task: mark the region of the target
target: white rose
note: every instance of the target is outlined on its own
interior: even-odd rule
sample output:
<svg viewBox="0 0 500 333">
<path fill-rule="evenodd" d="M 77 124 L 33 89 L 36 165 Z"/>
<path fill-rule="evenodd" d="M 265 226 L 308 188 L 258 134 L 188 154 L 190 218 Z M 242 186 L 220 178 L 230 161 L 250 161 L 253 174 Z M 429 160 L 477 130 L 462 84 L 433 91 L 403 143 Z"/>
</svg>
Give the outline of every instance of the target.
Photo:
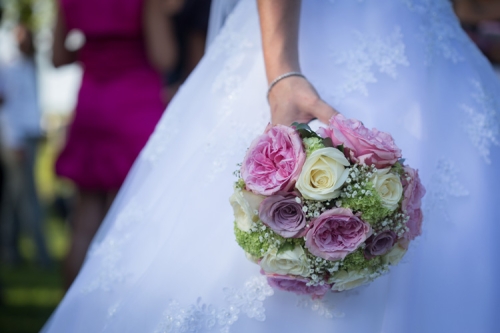
<svg viewBox="0 0 500 333">
<path fill-rule="evenodd" d="M 276 248 L 270 248 L 263 258 L 260 263 L 262 269 L 268 273 L 274 273 L 282 275 L 288 275 L 288 274 L 306 277 L 309 275 L 309 265 L 307 261 L 307 257 L 303 249 L 300 245 L 296 245 L 293 250 L 286 250 L 280 253 Z"/>
<path fill-rule="evenodd" d="M 408 250 L 401 245 L 401 244 L 397 243 L 389 252 L 382 257 L 383 262 L 384 264 L 393 265 L 397 265 L 401 260 Z"/>
<path fill-rule="evenodd" d="M 239 189 L 235 189 L 235 191 L 229 199 L 230 203 L 233 207 L 234 217 L 238 228 L 243 231 L 249 232 L 254 223 L 259 220 L 258 212 L 260 203 L 264 200 L 264 196 L 258 195 L 248 191 Z"/>
<path fill-rule="evenodd" d="M 382 205 L 388 209 L 392 211 L 396 209 L 401 198 L 403 194 L 403 188 L 402 184 L 398 175 L 389 172 L 390 168 L 382 169 L 376 171 L 370 180 L 373 184 L 382 201 Z"/>
<path fill-rule="evenodd" d="M 329 279 L 328 283 L 333 283 L 332 290 L 337 291 L 343 291 L 351 289 L 370 282 L 370 272 L 366 269 L 358 271 L 352 271 L 346 272 L 348 271 L 342 270 L 337 272 Z"/>
<path fill-rule="evenodd" d="M 328 147 L 315 150 L 306 160 L 302 168 L 302 170 L 296 183 L 296 187 L 306 199 L 321 200 L 327 200 L 335 198 L 340 195 L 340 188 L 345 182 L 348 176 L 348 169 L 345 167 L 350 165 L 342 152 L 335 148 Z"/>
</svg>

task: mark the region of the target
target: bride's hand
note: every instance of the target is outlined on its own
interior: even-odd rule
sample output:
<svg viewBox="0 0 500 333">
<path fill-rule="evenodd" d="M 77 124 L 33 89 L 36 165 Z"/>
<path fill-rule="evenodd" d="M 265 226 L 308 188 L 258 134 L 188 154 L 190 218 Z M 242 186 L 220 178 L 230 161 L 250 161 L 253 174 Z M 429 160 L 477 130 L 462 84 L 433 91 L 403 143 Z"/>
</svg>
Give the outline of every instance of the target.
<svg viewBox="0 0 500 333">
<path fill-rule="evenodd" d="M 316 118 L 326 125 L 331 117 L 339 113 L 321 99 L 314 88 L 304 77 L 293 76 L 284 79 L 277 83 L 271 90 L 268 97 L 271 110 L 271 117 L 272 125 L 280 124 L 290 126 L 293 122 L 306 123 Z"/>
</svg>

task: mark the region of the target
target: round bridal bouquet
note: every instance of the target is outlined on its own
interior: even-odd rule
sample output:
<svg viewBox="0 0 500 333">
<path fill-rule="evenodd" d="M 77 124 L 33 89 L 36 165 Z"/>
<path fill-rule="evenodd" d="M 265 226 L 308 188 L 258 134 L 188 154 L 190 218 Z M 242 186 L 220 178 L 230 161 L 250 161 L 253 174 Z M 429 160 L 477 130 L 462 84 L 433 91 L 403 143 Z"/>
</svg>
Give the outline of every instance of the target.
<svg viewBox="0 0 500 333">
<path fill-rule="evenodd" d="M 421 200 L 425 193 L 417 171 L 405 164 L 400 151 L 389 134 L 373 129 L 367 129 L 361 122 L 338 115 L 331 119 L 328 127 L 314 132 L 305 124 L 294 123 L 291 127 L 280 125 L 274 126 L 253 141 L 238 171 L 234 194 L 230 198 L 235 218 L 234 229 L 237 241 L 249 259 L 259 265 L 273 288 L 310 295 L 314 298 L 322 297 L 329 291 L 343 291 L 368 283 L 388 271 L 390 266 L 398 263 L 406 252 L 410 241 L 420 234 L 422 221 Z"/>
</svg>

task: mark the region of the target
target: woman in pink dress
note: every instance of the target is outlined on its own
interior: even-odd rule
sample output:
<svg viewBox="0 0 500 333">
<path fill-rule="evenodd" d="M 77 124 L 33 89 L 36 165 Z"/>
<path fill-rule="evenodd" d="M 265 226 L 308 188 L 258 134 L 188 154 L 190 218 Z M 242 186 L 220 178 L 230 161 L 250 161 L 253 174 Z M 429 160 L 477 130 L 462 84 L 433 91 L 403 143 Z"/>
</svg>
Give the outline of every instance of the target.
<svg viewBox="0 0 500 333">
<path fill-rule="evenodd" d="M 174 67 L 177 53 L 170 21 L 161 0 L 59 0 L 59 14 L 55 32 L 53 50 L 53 63 L 57 67 L 77 61 L 82 64 L 84 72 L 75 113 L 66 144 L 56 164 L 56 171 L 58 175 L 72 180 L 78 186 L 78 198 L 73 212 L 71 246 L 65 263 L 66 281 L 69 286 L 79 270 L 90 242 L 133 163 L 155 127 L 165 107 L 161 100 L 161 73 Z M 69 31 L 77 29 L 85 35 L 85 45 L 77 52 L 68 51 L 65 47 L 65 40 Z"/>
</svg>

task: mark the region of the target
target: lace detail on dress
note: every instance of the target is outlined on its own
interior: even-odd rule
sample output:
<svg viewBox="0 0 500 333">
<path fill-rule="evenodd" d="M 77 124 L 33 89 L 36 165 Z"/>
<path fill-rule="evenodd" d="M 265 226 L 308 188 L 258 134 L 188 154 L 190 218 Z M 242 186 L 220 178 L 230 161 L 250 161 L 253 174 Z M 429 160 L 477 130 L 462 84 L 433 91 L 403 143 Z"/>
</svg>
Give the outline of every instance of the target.
<svg viewBox="0 0 500 333">
<path fill-rule="evenodd" d="M 469 194 L 468 190 L 464 187 L 460 181 L 459 171 L 451 160 L 444 158 L 440 158 L 437 163 L 436 169 L 429 183 L 430 184 L 426 196 L 424 204 L 424 210 L 426 214 L 442 214 L 442 216 L 445 220 L 449 220 L 449 216 L 447 207 L 449 199 L 468 196 Z"/>
<path fill-rule="evenodd" d="M 338 311 L 336 311 L 334 306 L 330 304 L 326 300 L 322 299 L 313 299 L 309 296 L 302 296 L 298 297 L 297 306 L 302 308 L 306 308 L 310 309 L 315 312 L 319 315 L 324 317 L 328 319 L 335 318 L 341 318 L 345 317 L 345 313 Z"/>
<path fill-rule="evenodd" d="M 366 1 L 364 0 L 347 0 L 350 1 L 357 1 L 358 3 L 362 3 Z M 334 4 L 335 3 L 339 1 L 340 0 L 328 0 L 329 2 Z"/>
<path fill-rule="evenodd" d="M 461 28 L 451 6 L 450 1 L 444 0 L 401 0 L 409 9 L 417 13 L 421 16 L 421 24 L 419 28 L 418 37 L 424 44 L 426 48 L 426 55 L 425 64 L 429 65 L 439 56 L 456 63 L 460 62 L 464 60 L 461 49 L 468 41 L 467 37 Z"/>
<path fill-rule="evenodd" d="M 238 129 L 238 131 L 234 134 L 222 141 L 220 139 L 220 131 L 224 131 L 224 129 L 220 129 L 212 132 L 206 140 L 205 152 L 211 163 L 209 172 L 206 179 L 206 185 L 210 184 L 214 181 L 216 176 L 220 174 L 226 170 L 228 166 L 234 167 L 236 170 L 236 164 L 231 166 L 229 160 L 234 160 L 235 157 L 242 157 L 238 160 L 243 160 L 243 155 L 248 147 L 249 147 L 253 139 L 263 132 L 267 120 L 267 117 L 261 121 L 257 121 L 250 123 L 242 124 L 236 120 L 232 121 L 230 127 Z"/>
<path fill-rule="evenodd" d="M 212 92 L 217 92 L 224 96 L 219 107 L 217 115 L 222 122 L 221 114 L 222 115 L 231 113 L 234 108 L 230 108 L 230 101 L 233 100 L 238 93 L 242 77 L 235 74 L 240 67 L 248 60 L 247 56 L 248 50 L 256 47 L 256 44 L 246 37 L 245 29 L 238 27 L 240 22 L 235 21 L 234 15 L 234 11 L 228 17 L 225 26 L 215 39 L 207 54 L 207 61 L 215 61 L 219 62 L 221 57 L 227 59 L 223 70 L 218 73 L 212 84 Z M 155 130 L 143 151 L 142 156 L 147 159 L 150 163 L 155 164 L 165 151 L 166 146 L 173 141 L 174 138 L 178 138 L 181 128 L 180 118 L 182 114 L 182 110 L 175 107 L 175 99 L 172 104 L 174 107 L 169 107 L 166 114 L 162 119 Z M 182 86 L 181 91 L 177 94 L 182 94 Z"/>
<path fill-rule="evenodd" d="M 500 146 L 500 117 L 497 111 L 500 107 L 495 96 L 485 89 L 481 83 L 477 81 L 472 81 L 473 89 L 472 95 L 473 105 L 462 105 L 462 108 L 469 117 L 463 126 L 470 139 L 487 164 L 491 163 L 489 156 L 490 154 L 490 149 L 492 145 Z"/>
<path fill-rule="evenodd" d="M 108 308 L 108 310 L 107 314 L 108 318 L 113 318 L 118 311 L 120 307 L 121 303 L 119 301 Z"/>
<path fill-rule="evenodd" d="M 242 117 L 236 113 L 241 108 L 242 86 L 244 79 L 252 74 L 241 69 L 249 62 L 253 62 L 260 55 L 256 55 L 260 47 L 260 43 L 256 40 L 250 39 L 246 36 L 255 36 L 249 32 L 258 29 L 257 22 L 248 22 L 246 26 L 241 27 L 241 22 L 236 21 L 232 14 L 220 34 L 216 39 L 207 57 L 212 61 L 219 60 L 219 56 L 226 59 L 223 68 L 213 81 L 211 89 L 214 96 L 220 96 L 220 101 L 216 110 L 217 124 L 207 135 L 204 152 L 207 157 L 208 174 L 204 181 L 210 185 L 217 175 L 225 171 L 229 165 L 229 160 L 233 157 L 241 155 L 257 135 L 263 131 L 269 117 L 267 109 L 258 111 L 266 118 L 246 122 L 242 121 Z M 244 6 L 255 5 L 250 0 L 239 5 Z M 242 8 L 247 12 L 251 10 L 250 8 Z M 266 96 L 264 90 L 261 96 Z M 223 137 L 221 133 L 227 134 Z"/>
<path fill-rule="evenodd" d="M 164 151 L 166 146 L 175 139 L 180 137 L 178 135 L 181 128 L 181 124 L 179 118 L 179 114 L 175 109 L 171 112 L 167 113 L 160 121 L 155 130 L 151 136 L 141 154 L 144 158 L 154 165 L 162 155 Z"/>
<path fill-rule="evenodd" d="M 345 67 L 350 75 L 343 77 L 343 83 L 334 94 L 336 99 L 341 99 L 351 92 L 358 91 L 365 95 L 368 95 L 367 84 L 377 82 L 376 75 L 376 71 L 387 75 L 393 78 L 397 78 L 397 66 L 408 66 L 409 62 L 405 54 L 405 46 L 402 40 L 402 34 L 399 27 L 396 27 L 392 33 L 386 37 L 381 37 L 374 35 L 369 35 L 356 32 L 355 37 L 357 40 L 356 46 L 349 50 L 342 52 L 335 52 L 333 55 L 336 63 Z"/>
<path fill-rule="evenodd" d="M 134 231 L 144 218 L 145 209 L 140 207 L 133 198 L 118 216 L 115 223 L 114 230 L 106 237 L 102 243 L 94 244 L 89 251 L 88 256 L 95 262 L 100 262 L 100 268 L 94 271 L 98 273 L 95 276 L 82 290 L 83 293 L 89 293 L 96 290 L 107 291 L 112 290 L 113 285 L 124 281 L 128 274 L 123 271 L 123 265 L 120 264 L 122 257 L 122 251 L 123 247 L 131 237 Z"/>
<path fill-rule="evenodd" d="M 195 304 L 184 306 L 177 301 L 173 300 L 169 302 L 163 316 L 162 320 L 154 332 L 160 333 L 201 332 L 209 331 L 218 328 L 220 332 L 225 333 L 229 332 L 231 325 L 237 321 L 241 313 L 246 314 L 249 318 L 253 318 L 259 321 L 265 321 L 265 310 L 262 302 L 268 297 L 273 295 L 273 289 L 268 285 L 265 277 L 260 276 L 253 278 L 246 282 L 243 288 L 239 290 L 228 288 L 224 289 L 225 299 L 228 304 L 226 308 L 219 308 L 211 304 L 204 304 L 200 297 Z"/>
</svg>

